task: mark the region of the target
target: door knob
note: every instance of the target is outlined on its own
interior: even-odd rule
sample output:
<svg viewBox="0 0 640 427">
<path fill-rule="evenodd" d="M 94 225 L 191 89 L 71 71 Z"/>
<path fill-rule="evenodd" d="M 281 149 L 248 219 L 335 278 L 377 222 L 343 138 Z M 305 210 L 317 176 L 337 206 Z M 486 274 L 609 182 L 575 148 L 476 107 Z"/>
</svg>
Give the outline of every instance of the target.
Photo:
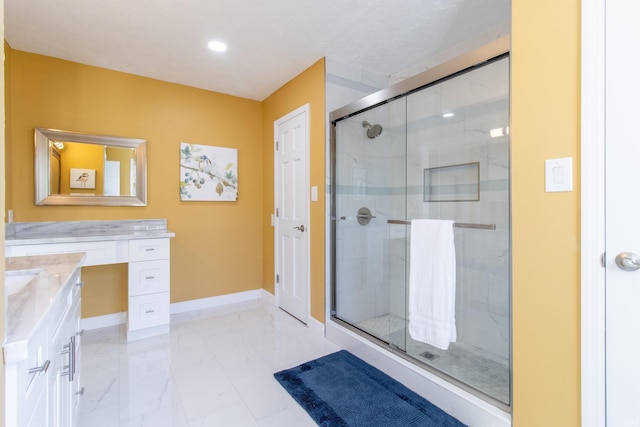
<svg viewBox="0 0 640 427">
<path fill-rule="evenodd" d="M 302 232 L 304 232 L 305 228 L 304 225 L 299 226 L 293 227 L 293 228 L 298 230 Z"/>
<path fill-rule="evenodd" d="M 640 256 L 637 254 L 629 252 L 624 252 L 617 255 L 615 259 L 616 265 L 620 268 L 625 271 L 635 271 L 640 269 Z"/>
</svg>

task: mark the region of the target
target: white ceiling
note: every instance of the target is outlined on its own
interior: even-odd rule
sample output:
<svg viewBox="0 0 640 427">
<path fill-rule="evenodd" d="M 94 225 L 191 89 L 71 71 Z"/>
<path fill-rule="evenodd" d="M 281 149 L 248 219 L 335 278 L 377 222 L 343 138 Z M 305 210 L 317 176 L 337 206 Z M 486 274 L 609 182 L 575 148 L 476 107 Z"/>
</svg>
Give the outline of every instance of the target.
<svg viewBox="0 0 640 427">
<path fill-rule="evenodd" d="M 161 0 L 112 0 L 94 1 L 60 0 L 5 0 L 5 38 L 13 49 L 40 54 L 256 100 L 263 100 L 292 78 L 323 57 L 380 75 L 392 77 L 415 68 L 426 60 L 477 38 L 491 36 L 497 28 L 509 28 L 510 0 Z M 223 54 L 216 54 L 206 47 L 211 39 L 224 40 L 230 48 Z"/>
</svg>

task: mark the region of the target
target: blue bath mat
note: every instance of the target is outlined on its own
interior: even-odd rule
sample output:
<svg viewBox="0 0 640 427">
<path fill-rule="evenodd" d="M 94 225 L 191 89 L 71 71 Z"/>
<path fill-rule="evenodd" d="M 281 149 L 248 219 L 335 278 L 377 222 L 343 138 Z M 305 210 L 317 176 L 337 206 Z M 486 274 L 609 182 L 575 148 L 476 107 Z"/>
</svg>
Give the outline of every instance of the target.
<svg viewBox="0 0 640 427">
<path fill-rule="evenodd" d="M 387 375 L 346 351 L 343 350 L 332 354 L 274 374 L 275 378 L 307 412 L 319 426 L 333 427 L 337 426 L 390 427 L 407 427 L 411 426 L 430 427 L 465 427 L 460 422 Z"/>
</svg>

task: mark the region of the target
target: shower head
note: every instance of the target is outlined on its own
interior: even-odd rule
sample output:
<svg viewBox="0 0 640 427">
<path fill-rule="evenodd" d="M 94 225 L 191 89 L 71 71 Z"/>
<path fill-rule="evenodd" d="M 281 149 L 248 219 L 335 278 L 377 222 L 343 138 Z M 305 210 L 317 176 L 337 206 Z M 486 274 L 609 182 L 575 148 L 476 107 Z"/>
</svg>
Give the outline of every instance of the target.
<svg viewBox="0 0 640 427">
<path fill-rule="evenodd" d="M 374 124 L 372 125 L 366 121 L 363 121 L 362 124 L 363 127 L 367 128 L 366 134 L 369 139 L 373 139 L 377 137 L 381 134 L 383 130 L 382 126 L 378 124 Z"/>
</svg>

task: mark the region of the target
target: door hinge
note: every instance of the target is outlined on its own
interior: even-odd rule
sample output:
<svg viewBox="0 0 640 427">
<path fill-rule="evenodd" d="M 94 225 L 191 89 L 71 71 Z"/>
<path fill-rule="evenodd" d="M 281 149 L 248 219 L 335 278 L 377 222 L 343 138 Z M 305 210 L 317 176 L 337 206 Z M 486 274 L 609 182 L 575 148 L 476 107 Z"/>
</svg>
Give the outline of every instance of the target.
<svg viewBox="0 0 640 427">
<path fill-rule="evenodd" d="M 276 283 L 279 284 L 279 274 L 277 274 L 276 277 Z"/>
<path fill-rule="evenodd" d="M 606 268 L 606 252 L 603 252 L 600 260 L 602 268 Z"/>
<path fill-rule="evenodd" d="M 276 208 L 276 217 L 279 217 L 279 208 Z"/>
<path fill-rule="evenodd" d="M 276 146 L 275 148 L 277 152 L 279 149 L 279 141 L 275 141 Z"/>
</svg>

